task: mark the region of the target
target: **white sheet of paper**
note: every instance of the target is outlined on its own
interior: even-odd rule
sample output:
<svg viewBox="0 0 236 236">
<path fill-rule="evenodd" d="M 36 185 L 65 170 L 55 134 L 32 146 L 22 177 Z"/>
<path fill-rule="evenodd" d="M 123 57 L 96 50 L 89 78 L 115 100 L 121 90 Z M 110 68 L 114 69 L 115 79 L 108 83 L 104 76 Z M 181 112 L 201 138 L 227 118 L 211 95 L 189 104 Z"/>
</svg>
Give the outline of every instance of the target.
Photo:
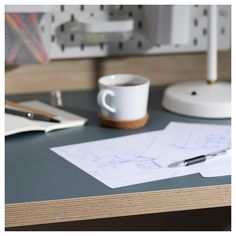
<svg viewBox="0 0 236 236">
<path fill-rule="evenodd" d="M 144 156 L 149 157 L 157 158 L 159 164 L 163 167 L 167 167 L 169 164 L 186 159 L 216 151 L 231 146 L 231 126 L 221 125 L 198 124 L 175 122 L 171 122 L 166 128 L 163 133 L 162 137 L 158 140 L 154 141 L 150 148 L 144 153 Z"/>
<path fill-rule="evenodd" d="M 144 175 L 147 176 L 151 172 L 156 172 L 158 171 L 161 176 L 162 171 L 165 175 L 165 171 L 161 169 L 157 163 L 156 163 L 154 158 L 150 158 L 142 157 L 142 154 L 148 149 L 152 142 L 157 140 L 161 132 L 159 131 L 145 133 L 109 139 L 77 144 L 52 148 L 50 149 L 62 157 L 72 163 L 107 185 L 113 188 L 142 182 L 146 182 Z"/>
<path fill-rule="evenodd" d="M 219 156 L 219 158 L 212 159 L 206 162 L 204 166 L 199 168 L 197 166 L 195 167 L 200 169 L 199 170 L 199 171 L 203 177 L 215 177 L 220 176 L 231 175 L 231 151 L 230 149 L 227 153 L 222 156 Z"/>
<path fill-rule="evenodd" d="M 208 177 L 213 176 L 226 175 L 230 174 L 230 153 L 225 154 L 219 158 L 187 167 L 179 168 L 166 168 L 166 166 L 160 167 L 163 163 L 162 158 L 156 155 L 150 156 L 144 156 L 145 153 L 149 153 L 151 147 L 153 152 L 155 146 L 160 152 L 163 147 L 159 145 L 165 139 L 169 126 L 163 131 L 156 131 L 126 136 L 115 138 L 96 141 L 51 148 L 51 150 L 100 181 L 112 188 L 121 187 L 141 183 L 186 175 L 196 173 L 200 173 L 204 176 Z"/>
</svg>

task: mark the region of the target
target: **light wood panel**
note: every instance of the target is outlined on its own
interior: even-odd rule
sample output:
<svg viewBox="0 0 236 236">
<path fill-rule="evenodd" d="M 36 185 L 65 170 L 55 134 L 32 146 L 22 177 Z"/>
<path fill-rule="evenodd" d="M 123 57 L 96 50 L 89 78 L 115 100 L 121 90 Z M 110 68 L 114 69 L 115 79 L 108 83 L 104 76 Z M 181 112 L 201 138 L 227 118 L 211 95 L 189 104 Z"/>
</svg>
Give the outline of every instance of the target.
<svg viewBox="0 0 236 236">
<path fill-rule="evenodd" d="M 177 189 L 157 191 L 132 193 L 122 194 L 106 195 L 68 199 L 45 201 L 40 201 L 24 203 L 8 204 L 5 205 L 5 227 L 11 227 L 29 225 L 53 223 L 58 222 L 64 222 L 81 220 L 105 218 L 123 216 L 136 215 L 154 213 L 169 212 L 216 207 L 229 206 L 231 205 L 231 184 L 226 185 L 222 185 L 198 187 Z"/>
<path fill-rule="evenodd" d="M 8 94 L 15 93 L 22 93 L 57 90 L 73 90 L 77 89 L 81 90 L 88 89 L 94 89 L 97 85 L 97 79 L 103 75 L 117 73 L 132 73 L 142 75 L 148 77 L 151 81 L 151 85 L 158 85 L 167 84 L 179 81 L 198 79 L 204 79 L 206 72 L 206 53 L 199 53 L 197 54 L 181 54 L 142 56 L 108 58 L 92 59 L 87 59 L 52 61 L 48 64 L 44 65 L 26 65 L 17 67 L 11 70 L 6 70 L 5 92 Z M 219 66 L 218 70 L 219 74 L 219 79 L 229 80 L 231 77 L 231 51 L 219 52 Z"/>
</svg>

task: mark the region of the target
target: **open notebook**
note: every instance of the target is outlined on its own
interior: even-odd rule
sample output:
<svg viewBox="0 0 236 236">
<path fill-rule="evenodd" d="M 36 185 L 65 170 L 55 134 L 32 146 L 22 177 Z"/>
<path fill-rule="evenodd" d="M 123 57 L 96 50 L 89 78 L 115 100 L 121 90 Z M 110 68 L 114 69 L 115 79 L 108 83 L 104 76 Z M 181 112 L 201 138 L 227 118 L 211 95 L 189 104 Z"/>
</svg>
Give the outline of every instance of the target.
<svg viewBox="0 0 236 236">
<path fill-rule="evenodd" d="M 61 121 L 61 123 L 46 122 L 42 121 L 30 120 L 26 118 L 20 116 L 8 114 L 5 113 L 5 136 L 6 136 L 22 132 L 35 131 L 40 131 L 49 132 L 53 130 L 73 127 L 80 126 L 84 125 L 87 120 L 87 119 L 82 117 L 65 111 L 46 104 L 38 101 L 29 101 L 20 103 L 29 107 L 35 108 L 49 112 L 55 114 L 56 116 L 55 118 Z"/>
</svg>

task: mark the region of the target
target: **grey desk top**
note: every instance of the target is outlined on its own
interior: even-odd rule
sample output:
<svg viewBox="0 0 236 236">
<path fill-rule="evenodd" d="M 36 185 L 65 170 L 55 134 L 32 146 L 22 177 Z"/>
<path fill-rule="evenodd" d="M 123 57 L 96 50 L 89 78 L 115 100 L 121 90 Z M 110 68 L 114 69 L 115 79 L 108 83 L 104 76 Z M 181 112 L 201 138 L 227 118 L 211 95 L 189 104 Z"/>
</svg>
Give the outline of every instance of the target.
<svg viewBox="0 0 236 236">
<path fill-rule="evenodd" d="M 120 136 L 149 131 L 162 129 L 171 121 L 196 122 L 201 123 L 230 124 L 230 119 L 225 120 L 223 119 L 214 120 L 208 119 L 195 119 L 183 116 L 173 114 L 162 109 L 160 105 L 163 88 L 153 87 L 150 92 L 149 107 L 150 120 L 146 127 L 139 129 L 130 131 L 126 130 L 118 130 L 99 126 L 97 115 L 98 108 L 96 104 L 96 95 L 97 91 L 75 91 L 62 93 L 64 106 L 65 109 L 88 118 L 88 123 L 82 127 L 51 132 L 46 134 L 41 132 L 24 133 L 6 137 L 5 144 L 5 203 L 11 203 L 28 202 L 46 200 L 50 200 L 114 194 L 150 191 L 169 189 L 227 184 L 231 182 L 231 176 L 208 178 L 204 178 L 197 174 L 181 177 L 151 182 L 125 187 L 115 189 L 111 189 L 94 178 L 49 150 L 50 147 L 83 142 Z M 39 94 L 33 94 L 15 95 L 7 96 L 7 99 L 18 101 L 37 99 L 45 102 L 50 103 L 50 93 L 41 93 Z"/>
</svg>

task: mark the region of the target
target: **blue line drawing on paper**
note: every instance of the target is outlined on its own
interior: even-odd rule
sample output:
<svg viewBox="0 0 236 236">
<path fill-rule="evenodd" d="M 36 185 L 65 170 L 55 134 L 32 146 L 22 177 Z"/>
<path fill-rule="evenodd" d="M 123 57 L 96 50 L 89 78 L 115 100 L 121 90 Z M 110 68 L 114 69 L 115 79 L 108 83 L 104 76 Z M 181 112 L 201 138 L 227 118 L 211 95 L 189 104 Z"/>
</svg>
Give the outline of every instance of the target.
<svg viewBox="0 0 236 236">
<path fill-rule="evenodd" d="M 207 152 L 214 151 L 221 147 L 230 146 L 231 140 L 231 131 L 230 127 L 197 125 L 183 124 L 177 124 L 173 123 L 172 126 L 165 131 L 156 131 L 117 138 L 107 139 L 52 148 L 52 150 L 73 164 L 108 186 L 113 188 L 151 181 L 184 175 L 180 169 L 166 168 L 170 163 L 184 159 L 182 157 L 190 158 L 194 156 L 203 154 Z M 186 168 L 184 174 L 196 173 L 200 170 L 191 170 Z"/>
<path fill-rule="evenodd" d="M 101 142 L 90 144 L 84 144 L 72 146 L 67 153 L 68 156 L 72 157 L 75 162 L 80 162 L 81 167 L 85 167 L 86 171 L 94 176 L 101 177 L 117 177 L 121 176 L 124 177 L 124 172 L 121 171 L 130 169 L 130 166 L 134 167 L 136 173 L 140 173 L 147 172 L 159 169 L 160 165 L 158 164 L 157 159 L 150 157 L 143 157 L 142 155 L 156 139 L 156 135 L 149 134 L 144 136 L 137 137 L 134 144 L 132 139 L 118 139 L 114 142 L 115 141 L 109 141 Z M 131 174 L 127 170 L 127 175 Z"/>
<path fill-rule="evenodd" d="M 170 145 L 178 148 L 185 149 L 210 149 L 214 148 L 218 149 L 219 148 L 230 147 L 231 145 L 231 134 L 230 132 L 222 133 L 212 133 L 205 135 L 206 134 L 198 135 L 197 133 L 197 136 L 194 132 L 190 132 L 186 134 L 182 134 L 183 136 L 185 135 L 185 137 L 180 139 L 174 139 L 172 143 Z"/>
</svg>

